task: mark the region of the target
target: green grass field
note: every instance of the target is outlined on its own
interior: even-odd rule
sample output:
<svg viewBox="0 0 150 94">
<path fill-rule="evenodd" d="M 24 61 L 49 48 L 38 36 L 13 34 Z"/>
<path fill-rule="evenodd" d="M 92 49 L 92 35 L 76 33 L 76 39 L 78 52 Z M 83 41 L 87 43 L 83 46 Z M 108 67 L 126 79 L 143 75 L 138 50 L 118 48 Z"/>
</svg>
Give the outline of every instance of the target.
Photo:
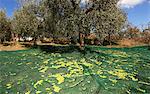
<svg viewBox="0 0 150 94">
<path fill-rule="evenodd" d="M 21 51 L 16 51 L 8 52 L 4 51 L 0 52 L 0 94 L 58 94 L 115 94 L 150 94 L 150 50 L 146 47 L 122 48 L 115 48 L 93 47 L 86 47 L 93 51 L 87 51 L 86 54 L 79 53 L 77 50 L 71 53 L 48 53 L 41 51 L 38 49 L 32 49 Z"/>
</svg>

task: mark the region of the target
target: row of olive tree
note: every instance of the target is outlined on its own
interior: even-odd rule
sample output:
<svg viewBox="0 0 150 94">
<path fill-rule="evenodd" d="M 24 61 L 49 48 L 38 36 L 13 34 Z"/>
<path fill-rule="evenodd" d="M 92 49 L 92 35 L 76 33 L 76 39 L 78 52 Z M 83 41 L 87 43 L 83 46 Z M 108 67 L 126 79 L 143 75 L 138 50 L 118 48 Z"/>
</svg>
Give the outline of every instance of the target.
<svg viewBox="0 0 150 94">
<path fill-rule="evenodd" d="M 120 31 L 126 20 L 126 16 L 124 12 L 120 9 L 118 8 L 117 3 L 120 0 L 89 0 L 86 4 L 85 2 L 84 7 L 81 3 L 81 0 L 18 0 L 21 2 L 21 6 L 14 14 L 12 21 L 11 20 L 12 26 L 12 31 L 16 34 L 20 35 L 21 36 L 30 36 L 34 37 L 35 44 L 37 39 L 41 37 L 50 36 L 54 38 L 54 39 L 60 36 L 71 38 L 71 39 L 80 41 L 79 42 L 80 46 L 84 46 L 84 40 L 85 36 L 89 34 L 90 32 L 94 32 L 97 36 L 98 39 L 103 40 L 113 34 L 119 31 Z"/>
</svg>

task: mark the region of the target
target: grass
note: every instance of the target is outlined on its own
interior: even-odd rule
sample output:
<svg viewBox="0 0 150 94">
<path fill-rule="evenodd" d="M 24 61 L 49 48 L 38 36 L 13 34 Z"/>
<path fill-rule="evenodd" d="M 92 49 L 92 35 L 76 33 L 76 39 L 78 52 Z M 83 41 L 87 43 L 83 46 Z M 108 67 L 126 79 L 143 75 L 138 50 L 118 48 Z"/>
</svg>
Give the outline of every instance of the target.
<svg viewBox="0 0 150 94">
<path fill-rule="evenodd" d="M 70 52 L 66 53 L 49 53 L 42 51 L 38 49 L 32 49 L 20 51 L 16 51 L 8 52 L 4 51 L 0 52 L 0 94 L 57 94 L 55 93 L 62 94 L 150 94 L 150 50 L 148 50 L 148 47 L 144 47 L 122 48 L 113 48 L 97 47 L 89 46 L 86 48 L 91 50 L 83 54 L 77 51 Z"/>
</svg>

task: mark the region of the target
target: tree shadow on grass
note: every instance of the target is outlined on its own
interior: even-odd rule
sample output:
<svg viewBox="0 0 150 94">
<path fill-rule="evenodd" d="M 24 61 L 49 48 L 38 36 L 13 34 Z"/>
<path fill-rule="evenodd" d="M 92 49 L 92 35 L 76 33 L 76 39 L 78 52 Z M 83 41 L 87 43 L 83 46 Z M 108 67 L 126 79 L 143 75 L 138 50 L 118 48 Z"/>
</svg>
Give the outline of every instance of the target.
<svg viewBox="0 0 150 94">
<path fill-rule="evenodd" d="M 70 45 L 66 46 L 62 46 L 48 45 L 35 45 L 37 46 L 32 46 L 29 48 L 36 49 L 40 49 L 40 50 L 45 52 L 48 53 L 71 53 L 76 51 L 80 52 L 80 50 L 78 46 Z"/>
<path fill-rule="evenodd" d="M 84 49 L 80 49 L 80 47 L 75 45 L 62 46 L 48 45 L 37 45 L 35 46 L 31 46 L 30 48 L 36 49 L 40 49 L 40 50 L 45 52 L 48 53 L 58 53 L 62 54 L 63 53 L 67 53 L 78 52 L 84 55 L 86 55 L 88 53 L 92 53 L 93 54 L 94 53 L 103 55 L 104 53 L 93 50 L 92 49 L 88 47 L 84 47 Z"/>
</svg>

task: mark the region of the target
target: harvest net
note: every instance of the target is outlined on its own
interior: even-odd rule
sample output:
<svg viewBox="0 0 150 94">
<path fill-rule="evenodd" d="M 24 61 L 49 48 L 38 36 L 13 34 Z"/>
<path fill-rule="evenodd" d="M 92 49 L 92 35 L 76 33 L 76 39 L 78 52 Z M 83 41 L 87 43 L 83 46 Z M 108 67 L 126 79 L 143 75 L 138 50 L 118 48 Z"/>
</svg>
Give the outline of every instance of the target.
<svg viewBox="0 0 150 94">
<path fill-rule="evenodd" d="M 91 49 L 93 51 L 87 51 L 85 55 L 79 52 L 75 51 L 71 53 L 49 53 L 43 52 L 37 49 L 33 49 L 21 51 L 7 52 L 0 52 L 0 94 L 57 94 L 55 93 L 62 94 L 127 94 L 137 93 L 140 94 L 145 94 L 150 93 L 150 71 L 149 73 L 150 67 L 150 51 L 148 51 L 147 47 L 125 48 L 111 48 L 90 47 L 86 47 Z"/>
</svg>

